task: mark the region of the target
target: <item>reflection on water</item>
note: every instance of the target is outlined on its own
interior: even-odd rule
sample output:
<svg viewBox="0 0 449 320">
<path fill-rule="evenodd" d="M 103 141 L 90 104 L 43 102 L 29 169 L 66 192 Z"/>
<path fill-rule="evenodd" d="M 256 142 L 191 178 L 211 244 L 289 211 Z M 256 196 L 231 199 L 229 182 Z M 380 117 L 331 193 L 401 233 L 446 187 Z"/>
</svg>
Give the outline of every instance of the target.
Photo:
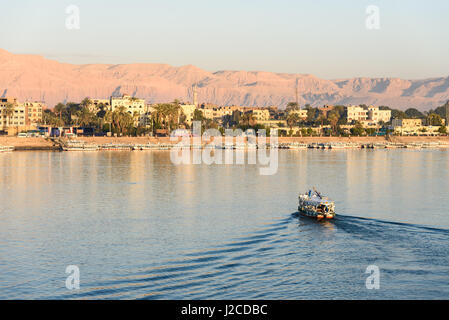
<svg viewBox="0 0 449 320">
<path fill-rule="evenodd" d="M 449 153 L 444 150 L 349 150 L 333 151 L 311 150 L 280 150 L 278 174 L 271 176 L 260 176 L 257 165 L 171 165 L 168 151 L 70 153 L 48 152 L 17 152 L 0 155 L 0 298 L 140 298 L 144 299 L 199 298 L 297 299 L 302 298 L 446 298 L 449 290 L 448 228 Z M 338 218 L 334 221 L 319 223 L 296 215 L 297 194 L 314 185 L 336 201 Z M 81 272 L 81 291 L 68 291 L 65 287 L 66 265 L 78 265 Z M 381 269 L 381 290 L 365 289 L 365 268 L 372 263 Z"/>
</svg>

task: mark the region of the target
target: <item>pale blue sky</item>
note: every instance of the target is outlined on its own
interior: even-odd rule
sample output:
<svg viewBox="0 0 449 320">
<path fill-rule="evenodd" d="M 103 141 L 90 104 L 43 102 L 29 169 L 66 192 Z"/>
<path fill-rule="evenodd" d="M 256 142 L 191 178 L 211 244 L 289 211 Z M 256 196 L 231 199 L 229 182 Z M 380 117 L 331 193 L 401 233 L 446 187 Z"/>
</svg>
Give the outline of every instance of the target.
<svg viewBox="0 0 449 320">
<path fill-rule="evenodd" d="M 348 0 L 344 1 L 326 0 L 305 1 L 273 0 L 188 0 L 69 0 L 22 0 L 18 1 L 0 0 L 2 16 L 0 20 L 0 48 L 16 53 L 34 53 L 63 62 L 78 63 L 131 63 L 136 62 L 165 63 L 177 66 L 191 64 L 210 71 L 225 70 L 252 70 L 297 73 L 310 73 L 320 77 L 329 79 L 360 76 L 377 77 L 398 77 L 411 79 L 444 76 L 449 74 L 449 0 L 422 1 L 408 0 Z M 67 30 L 65 26 L 66 15 L 65 10 L 70 3 L 80 7 L 80 30 Z M 367 5 L 377 5 L 380 10 L 380 30 L 368 30 L 365 26 Z"/>
</svg>

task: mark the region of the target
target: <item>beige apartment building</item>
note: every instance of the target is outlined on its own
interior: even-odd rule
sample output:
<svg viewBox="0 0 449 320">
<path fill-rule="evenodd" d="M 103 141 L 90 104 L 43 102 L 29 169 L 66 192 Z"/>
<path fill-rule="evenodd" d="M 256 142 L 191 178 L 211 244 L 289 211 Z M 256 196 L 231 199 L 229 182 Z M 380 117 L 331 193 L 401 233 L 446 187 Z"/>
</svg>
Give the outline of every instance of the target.
<svg viewBox="0 0 449 320">
<path fill-rule="evenodd" d="M 25 115 L 26 125 L 37 125 L 41 123 L 43 118 L 43 109 L 46 108 L 46 105 L 40 102 L 25 102 L 23 104 L 25 108 Z"/>
<path fill-rule="evenodd" d="M 145 100 L 134 97 L 132 97 L 128 95 L 124 95 L 121 97 L 111 97 L 110 100 L 110 110 L 113 111 L 118 108 L 123 106 L 124 108 L 125 106 L 126 111 L 132 115 L 136 112 L 140 114 L 142 114 L 146 112 L 146 107 Z"/>
<path fill-rule="evenodd" d="M 349 123 L 353 121 L 361 121 L 368 120 L 368 110 L 367 110 L 360 106 L 349 106 L 346 108 L 347 114 L 347 122 Z"/>
<path fill-rule="evenodd" d="M 26 102 L 22 103 L 18 102 L 16 98 L 0 98 L 0 130 L 4 131 L 14 129 L 13 131 L 16 132 L 23 130 L 29 129 L 33 126 L 35 126 L 42 122 L 43 111 L 45 104 L 38 102 Z M 11 112 L 12 113 L 8 114 L 8 106 L 12 106 Z"/>
<path fill-rule="evenodd" d="M 371 106 L 366 108 L 359 106 L 349 106 L 346 108 L 347 118 L 347 122 L 350 123 L 353 121 L 357 121 L 367 126 L 377 125 L 381 121 L 386 123 L 390 122 L 391 118 L 391 110 L 380 110 L 379 107 Z"/>
<path fill-rule="evenodd" d="M 303 120 L 307 119 L 307 115 L 308 111 L 305 109 L 300 109 L 298 110 L 293 110 L 289 111 L 289 114 L 298 114 L 299 118 Z"/>
<path fill-rule="evenodd" d="M 147 121 L 147 117 L 148 109 L 144 99 L 133 97 L 125 94 L 121 97 L 111 97 L 108 99 L 90 99 L 92 102 L 88 107 L 90 111 L 94 112 L 98 112 L 102 103 L 108 110 L 113 111 L 120 107 L 124 107 L 127 112 L 135 118 L 134 125 L 145 125 Z"/>
<path fill-rule="evenodd" d="M 18 127 L 26 125 L 26 120 L 25 106 L 18 103 L 17 98 L 0 98 L 0 130 L 6 130 L 11 127 Z M 10 114 L 8 114 L 8 105 L 13 106 Z"/>
<path fill-rule="evenodd" d="M 270 119 L 270 114 L 268 109 L 263 109 L 255 108 L 250 111 L 249 111 L 253 116 L 256 121 L 266 121 Z"/>
<path fill-rule="evenodd" d="M 372 120 L 371 121 L 376 124 L 382 121 L 382 122 L 386 123 L 390 122 L 391 118 L 391 110 L 380 110 L 379 107 L 369 106 L 368 109 L 368 120 Z"/>
<path fill-rule="evenodd" d="M 91 100 L 91 104 L 88 107 L 91 112 L 98 113 L 100 110 L 100 106 L 103 105 L 108 109 L 110 110 L 111 108 L 111 100 L 109 99 L 89 99 Z"/>
<path fill-rule="evenodd" d="M 392 126 L 394 131 L 399 134 L 406 135 L 419 134 L 420 130 L 424 129 L 424 124 L 422 119 L 393 119 L 392 122 Z"/>
<path fill-rule="evenodd" d="M 194 113 L 196 109 L 197 108 L 195 104 L 181 104 L 180 107 L 182 111 L 186 118 L 186 121 L 184 122 L 190 126 L 191 126 L 193 121 Z"/>
</svg>

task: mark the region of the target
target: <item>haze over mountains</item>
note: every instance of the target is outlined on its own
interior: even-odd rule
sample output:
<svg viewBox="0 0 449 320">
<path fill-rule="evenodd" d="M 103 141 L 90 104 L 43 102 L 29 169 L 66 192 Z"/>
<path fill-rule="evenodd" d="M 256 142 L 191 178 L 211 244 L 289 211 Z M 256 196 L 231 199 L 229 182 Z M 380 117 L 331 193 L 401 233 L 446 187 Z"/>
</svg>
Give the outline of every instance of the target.
<svg viewBox="0 0 449 320">
<path fill-rule="evenodd" d="M 210 72 L 191 65 L 176 67 L 164 64 L 141 64 L 113 65 L 101 64 L 75 65 L 49 60 L 37 55 L 13 54 L 0 48 L 0 96 L 17 97 L 20 101 L 31 100 L 45 101 L 50 108 L 59 102 L 79 102 L 85 97 L 102 98 L 125 93 L 143 98 L 150 103 L 171 101 L 177 99 L 184 101 L 192 101 L 192 85 L 197 84 L 198 101 L 224 105 L 267 106 L 276 105 L 282 108 L 290 101 L 295 101 L 295 88 L 298 84 L 298 97 L 301 105 L 310 104 L 314 106 L 342 104 L 363 104 L 384 105 L 404 110 L 411 107 L 421 110 L 427 110 L 444 104 L 449 98 L 449 77 L 445 77 L 417 80 L 407 80 L 396 78 L 357 78 L 328 80 L 307 74 L 292 74 L 255 71 L 224 71 Z"/>
</svg>

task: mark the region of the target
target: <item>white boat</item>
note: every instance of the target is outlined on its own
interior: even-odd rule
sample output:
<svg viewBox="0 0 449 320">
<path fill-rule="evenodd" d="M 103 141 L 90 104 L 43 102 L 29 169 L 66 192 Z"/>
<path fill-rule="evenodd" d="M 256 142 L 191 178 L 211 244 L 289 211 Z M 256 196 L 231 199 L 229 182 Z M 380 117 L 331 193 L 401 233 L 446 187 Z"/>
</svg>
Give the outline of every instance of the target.
<svg viewBox="0 0 449 320">
<path fill-rule="evenodd" d="M 121 144 L 107 143 L 109 144 L 104 144 L 100 146 L 101 151 L 102 150 L 113 151 L 129 151 L 133 149 L 134 148 L 130 145 L 125 144 Z"/>
<path fill-rule="evenodd" d="M 348 146 L 344 143 L 338 142 L 333 142 L 329 144 L 329 149 L 346 149 L 347 147 Z"/>
<path fill-rule="evenodd" d="M 158 149 L 158 145 L 156 144 L 149 143 L 147 144 L 137 144 L 133 145 L 133 150 L 141 150 L 139 151 L 146 150 L 153 150 Z"/>
<path fill-rule="evenodd" d="M 301 143 L 295 142 L 294 143 L 290 143 L 289 145 L 289 149 L 307 149 L 308 147 L 309 146 L 305 143 Z"/>
<path fill-rule="evenodd" d="M 88 144 L 83 141 L 71 140 L 70 140 L 62 147 L 64 151 L 95 151 L 99 150 L 99 146 L 95 144 Z"/>
<path fill-rule="evenodd" d="M 14 150 L 14 147 L 12 146 L 0 146 L 0 152 L 10 152 Z"/>
<path fill-rule="evenodd" d="M 373 145 L 373 149 L 385 149 L 387 147 L 385 143 L 374 143 Z"/>
<path fill-rule="evenodd" d="M 304 194 L 299 194 L 299 204 L 298 209 L 299 213 L 305 216 L 315 218 L 319 220 L 324 219 L 333 219 L 335 216 L 335 206 L 334 202 L 326 197 L 322 196 L 319 192 L 313 189 Z"/>
</svg>

